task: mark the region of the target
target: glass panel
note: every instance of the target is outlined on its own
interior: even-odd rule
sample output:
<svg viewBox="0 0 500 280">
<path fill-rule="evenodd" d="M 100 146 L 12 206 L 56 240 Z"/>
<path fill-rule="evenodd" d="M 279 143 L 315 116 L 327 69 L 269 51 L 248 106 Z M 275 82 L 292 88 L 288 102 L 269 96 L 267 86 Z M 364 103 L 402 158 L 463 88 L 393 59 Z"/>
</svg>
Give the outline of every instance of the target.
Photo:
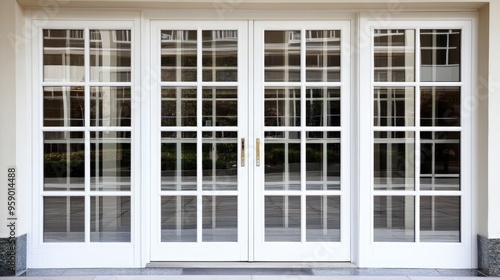
<svg viewBox="0 0 500 280">
<path fill-rule="evenodd" d="M 374 87 L 374 126 L 415 126 L 415 89 L 412 87 Z"/>
<path fill-rule="evenodd" d="M 301 209 L 300 196 L 265 196 L 265 242 L 301 242 Z"/>
<path fill-rule="evenodd" d="M 340 196 L 306 196 L 306 222 L 307 226 L 306 233 L 306 242 L 340 242 Z"/>
<path fill-rule="evenodd" d="M 415 73 L 415 30 L 375 30 L 374 39 L 374 82 L 413 82 Z"/>
<path fill-rule="evenodd" d="M 265 90 L 265 109 L 265 126 L 300 126 L 301 124 L 300 88 L 287 87 L 279 88 L 267 87 Z"/>
<path fill-rule="evenodd" d="M 45 29 L 43 32 L 43 65 L 44 63 L 43 73 L 45 82 L 85 82 L 84 55 L 84 30 L 67 30 Z"/>
<path fill-rule="evenodd" d="M 460 132 L 421 132 L 421 181 L 420 190 L 437 190 L 456 191 L 460 190 L 461 151 L 460 138 Z"/>
<path fill-rule="evenodd" d="M 420 238 L 422 242 L 460 242 L 460 212 L 461 198 L 458 196 L 422 196 L 420 200 Z"/>
<path fill-rule="evenodd" d="M 131 210 L 130 197 L 126 196 L 96 196 L 91 198 L 91 214 L 90 221 L 91 225 L 90 232 L 90 242 L 131 242 Z"/>
<path fill-rule="evenodd" d="M 238 65 L 238 30 L 211 30 L 209 31 L 202 31 L 203 43 L 203 81 L 215 81 L 219 82 L 228 81 L 237 81 L 238 75 L 237 67 Z"/>
<path fill-rule="evenodd" d="M 340 190 L 341 153 L 340 132 L 307 132 L 306 149 L 306 186 L 307 190 Z"/>
<path fill-rule="evenodd" d="M 340 88 L 334 88 L 323 87 L 319 88 L 306 88 L 306 126 L 341 126 L 341 99 Z M 300 125 L 300 118 L 298 125 Z"/>
<path fill-rule="evenodd" d="M 84 242 L 85 238 L 85 224 L 84 217 L 85 213 L 84 208 L 84 197 L 74 197 L 67 196 L 63 197 L 43 197 L 43 216 L 43 242 Z"/>
<path fill-rule="evenodd" d="M 265 132 L 264 154 L 265 162 L 265 190 L 291 190 L 296 191 L 300 190 L 301 175 L 300 168 L 300 157 L 301 152 L 300 147 L 300 132 Z"/>
<path fill-rule="evenodd" d="M 415 219 L 414 215 L 415 207 L 415 198 L 412 196 L 374 196 L 374 242 L 414 242 L 415 238 Z"/>
<path fill-rule="evenodd" d="M 300 60 L 301 42 L 301 31 L 297 30 L 292 31 L 264 31 L 265 55 L 265 82 L 300 82 L 300 70 L 301 64 Z"/>
<path fill-rule="evenodd" d="M 203 199 L 203 242 L 238 242 L 238 226 L 237 228 L 238 221 L 237 217 L 238 211 L 237 200 L 237 196 L 204 196 Z"/>
<path fill-rule="evenodd" d="M 161 147 L 161 189 L 164 191 L 178 191 L 197 190 L 197 132 L 162 132 Z"/>
<path fill-rule="evenodd" d="M 460 87 L 423 87 L 421 90 L 421 126 L 460 126 L 461 121 L 461 91 Z"/>
<path fill-rule="evenodd" d="M 180 82 L 197 80 L 197 30 L 161 30 L 161 81 L 173 81 Z"/>
<path fill-rule="evenodd" d="M 202 110 L 203 120 L 203 126 L 238 126 L 238 97 L 237 88 L 205 88 L 203 90 L 203 106 Z"/>
<path fill-rule="evenodd" d="M 306 78 L 307 82 L 340 82 L 341 46 L 341 30 L 306 30 Z"/>
<path fill-rule="evenodd" d="M 442 30 L 420 30 L 421 52 L 421 81 L 428 82 L 457 82 L 461 80 L 461 30 L 455 30 L 446 29 Z"/>
<path fill-rule="evenodd" d="M 90 94 L 90 126 L 131 126 L 131 92 L 130 87 L 92 87 Z"/>
<path fill-rule="evenodd" d="M 44 191 L 84 191 L 85 164 L 85 157 L 84 132 L 44 132 Z"/>
<path fill-rule="evenodd" d="M 197 126 L 197 89 L 194 87 L 163 87 L 161 93 L 162 97 L 161 104 L 161 126 Z"/>
<path fill-rule="evenodd" d="M 83 87 L 44 87 L 43 104 L 44 126 L 85 126 L 84 120 L 85 112 L 84 96 L 85 96 Z"/>
<path fill-rule="evenodd" d="M 90 154 L 91 170 L 90 187 L 92 191 L 131 191 L 131 132 L 124 132 L 106 131 L 104 132 L 91 132 L 91 156 Z"/>
<path fill-rule="evenodd" d="M 197 242 L 197 200 L 196 196 L 163 196 L 161 199 L 161 242 Z"/>
<path fill-rule="evenodd" d="M 131 82 L 131 30 L 90 30 L 90 78 L 92 82 Z"/>
<path fill-rule="evenodd" d="M 237 190 L 238 176 L 238 145 L 237 132 L 204 132 L 203 137 L 202 150 L 203 148 L 203 191 L 216 190 L 220 191 L 225 190 Z"/>
<path fill-rule="evenodd" d="M 415 145 L 414 132 L 375 132 L 374 153 L 374 186 L 375 190 L 414 190 L 414 183 Z"/>
</svg>

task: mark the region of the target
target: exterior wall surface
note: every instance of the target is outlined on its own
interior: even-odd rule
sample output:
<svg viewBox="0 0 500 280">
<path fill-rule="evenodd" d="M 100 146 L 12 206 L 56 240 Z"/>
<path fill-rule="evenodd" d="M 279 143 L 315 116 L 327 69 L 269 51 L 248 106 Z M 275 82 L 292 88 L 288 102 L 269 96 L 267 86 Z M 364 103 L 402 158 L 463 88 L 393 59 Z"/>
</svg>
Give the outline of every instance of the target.
<svg viewBox="0 0 500 280">
<path fill-rule="evenodd" d="M 275 15 L 285 4 L 287 10 L 315 9 L 320 10 L 325 8 L 349 11 L 370 12 L 388 12 L 395 11 L 402 13 L 409 11 L 478 11 L 477 42 L 478 59 L 477 64 L 477 93 L 470 110 L 477 110 L 478 121 L 474 130 L 476 134 L 475 158 L 476 188 L 473 196 L 476 215 L 473 219 L 477 228 L 471 230 L 478 235 L 478 253 L 480 269 L 491 275 L 500 275 L 500 264 L 496 261 L 500 253 L 497 245 L 500 238 L 500 173 L 497 168 L 500 164 L 500 130 L 499 123 L 500 115 L 500 95 L 500 47 L 500 37 L 496 35 L 500 22 L 500 0 L 446 0 L 434 1 L 422 0 L 406 1 L 358 0 L 327 0 L 307 1 L 281 0 L 266 1 L 261 0 L 221 1 L 204 0 L 192 1 L 179 1 L 169 0 L 147 1 L 128 0 L 120 1 L 109 0 L 97 1 L 75 0 L 54 0 L 50 1 L 28 0 L 1 0 L 0 7 L 0 82 L 2 86 L 0 96 L 0 240 L 11 237 L 11 232 L 6 225 L 9 215 L 7 208 L 8 196 L 7 184 L 9 168 L 16 168 L 17 185 L 16 196 L 18 202 L 17 215 L 21 219 L 16 222 L 15 236 L 22 243 L 30 233 L 31 206 L 31 149 L 29 113 L 31 109 L 27 96 L 31 93 L 31 84 L 25 80 L 26 69 L 25 65 L 30 56 L 25 43 L 29 40 L 30 34 L 24 27 L 24 12 L 32 7 L 41 9 L 42 16 L 50 17 L 65 9 L 82 9 L 89 10 L 106 8 L 113 9 L 129 9 L 136 11 L 143 9 L 209 9 L 226 17 L 243 10 L 270 11 Z M 23 269 L 22 263 L 17 265 L 14 274 Z M 352 254 L 355 260 L 358 253 L 355 244 Z M 19 259 L 25 259 L 21 249 L 20 253 L 16 253 Z M 4 253 L 1 247 L 0 254 Z"/>
</svg>

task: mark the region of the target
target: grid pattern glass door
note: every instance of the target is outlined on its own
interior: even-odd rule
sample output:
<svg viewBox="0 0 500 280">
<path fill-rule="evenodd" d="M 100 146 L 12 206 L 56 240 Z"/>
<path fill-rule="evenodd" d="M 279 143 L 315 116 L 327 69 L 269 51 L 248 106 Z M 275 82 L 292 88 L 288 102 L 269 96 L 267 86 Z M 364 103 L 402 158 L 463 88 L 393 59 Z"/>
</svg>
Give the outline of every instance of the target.
<svg viewBox="0 0 500 280">
<path fill-rule="evenodd" d="M 133 131 L 132 126 L 132 34 L 131 30 L 107 30 L 86 28 L 82 29 L 43 29 L 43 80 L 41 85 L 43 114 L 42 124 L 43 138 L 43 242 L 49 243 L 62 242 L 82 243 L 105 242 L 131 242 L 131 203 L 133 187 L 132 181 L 134 154 L 132 148 Z"/>
<path fill-rule="evenodd" d="M 162 260 L 193 261 L 208 260 L 235 261 L 242 260 L 241 251 L 246 240 L 246 217 L 247 183 L 241 178 L 246 174 L 245 153 L 245 142 L 247 135 L 244 84 L 246 80 L 242 61 L 245 56 L 242 40 L 247 36 L 240 23 L 234 25 L 221 23 L 217 27 L 198 23 L 184 24 L 161 24 L 158 29 L 156 44 L 158 59 L 153 61 L 159 66 L 158 93 L 155 104 L 158 114 L 153 115 L 157 124 L 158 152 L 152 156 L 158 157 L 159 180 L 153 195 L 157 207 L 154 214 L 159 225 L 153 233 L 158 248 L 153 249 L 153 257 Z"/>
<path fill-rule="evenodd" d="M 348 243 L 349 236 L 344 236 L 346 223 L 349 185 L 343 176 L 348 167 L 343 165 L 348 152 L 348 145 L 345 141 L 349 135 L 345 126 L 348 121 L 348 78 L 343 74 L 348 68 L 348 48 L 343 48 L 348 41 L 348 31 L 331 24 L 317 26 L 309 25 L 280 27 L 269 25 L 256 30 L 262 44 L 255 47 L 263 50 L 259 54 L 263 64 L 256 76 L 261 78 L 261 86 L 256 92 L 258 102 L 255 106 L 262 106 L 256 119 L 256 135 L 261 135 L 263 139 L 255 144 L 262 145 L 262 154 L 256 163 L 256 172 L 262 176 L 256 184 L 256 207 L 262 208 L 262 213 L 256 212 L 263 220 L 256 220 L 257 228 L 261 227 L 261 231 L 257 230 L 256 260 L 318 260 L 309 250 L 319 250 L 320 243 L 326 246 L 338 246 L 335 253 L 321 257 L 328 261 L 345 258 L 338 247 Z"/>
<path fill-rule="evenodd" d="M 375 242 L 461 242 L 461 210 L 463 185 L 461 181 L 462 157 L 462 118 L 461 111 L 463 99 L 461 61 L 462 33 L 460 29 L 416 29 L 375 29 L 373 34 L 374 66 L 373 100 L 374 144 L 373 164 L 374 168 L 374 189 L 373 204 L 374 234 L 373 238 Z"/>
</svg>

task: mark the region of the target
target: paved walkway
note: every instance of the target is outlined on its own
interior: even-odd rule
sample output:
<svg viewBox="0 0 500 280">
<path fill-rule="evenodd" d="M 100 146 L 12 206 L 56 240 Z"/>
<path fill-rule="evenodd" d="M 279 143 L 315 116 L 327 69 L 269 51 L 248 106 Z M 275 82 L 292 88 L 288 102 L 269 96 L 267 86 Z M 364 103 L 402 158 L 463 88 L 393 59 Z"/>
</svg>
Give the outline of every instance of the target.
<svg viewBox="0 0 500 280">
<path fill-rule="evenodd" d="M 187 267 L 181 268 L 151 268 L 112 269 L 29 269 L 25 275 L 17 277 L 1 277 L 0 280 L 14 279 L 33 280 L 59 280 L 63 279 L 74 280 L 170 280 L 178 279 L 183 280 L 211 280 L 215 279 L 230 280 L 325 280 L 329 279 L 340 280 L 429 280 L 433 279 L 442 280 L 461 280 L 476 279 L 485 276 L 475 270 L 454 270 L 432 269 L 375 269 L 341 268 L 300 267 L 296 268 L 191 268 Z M 488 277 L 488 279 L 500 279 L 500 277 Z"/>
</svg>

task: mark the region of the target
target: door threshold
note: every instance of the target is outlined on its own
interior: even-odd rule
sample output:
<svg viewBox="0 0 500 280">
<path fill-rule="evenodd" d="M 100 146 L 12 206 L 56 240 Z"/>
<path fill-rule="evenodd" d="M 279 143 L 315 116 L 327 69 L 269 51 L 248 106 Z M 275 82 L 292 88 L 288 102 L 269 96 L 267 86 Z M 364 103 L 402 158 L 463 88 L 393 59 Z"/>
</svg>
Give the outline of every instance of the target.
<svg viewBox="0 0 500 280">
<path fill-rule="evenodd" d="M 147 268 L 357 268 L 356 264 L 349 262 L 151 262 L 146 265 Z"/>
</svg>

